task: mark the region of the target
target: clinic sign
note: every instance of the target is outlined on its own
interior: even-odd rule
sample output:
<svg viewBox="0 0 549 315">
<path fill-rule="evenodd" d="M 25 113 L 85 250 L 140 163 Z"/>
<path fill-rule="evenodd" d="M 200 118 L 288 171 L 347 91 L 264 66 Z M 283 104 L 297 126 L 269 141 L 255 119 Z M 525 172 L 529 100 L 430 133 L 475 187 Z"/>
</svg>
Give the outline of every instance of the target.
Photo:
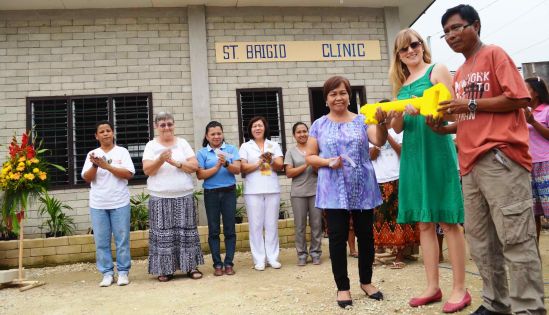
<svg viewBox="0 0 549 315">
<path fill-rule="evenodd" d="M 339 40 L 335 41 L 291 41 L 269 42 L 230 42 L 216 43 L 216 63 L 261 62 L 278 62 L 301 61 L 335 61 L 358 60 L 381 60 L 380 43 L 378 40 Z"/>
</svg>

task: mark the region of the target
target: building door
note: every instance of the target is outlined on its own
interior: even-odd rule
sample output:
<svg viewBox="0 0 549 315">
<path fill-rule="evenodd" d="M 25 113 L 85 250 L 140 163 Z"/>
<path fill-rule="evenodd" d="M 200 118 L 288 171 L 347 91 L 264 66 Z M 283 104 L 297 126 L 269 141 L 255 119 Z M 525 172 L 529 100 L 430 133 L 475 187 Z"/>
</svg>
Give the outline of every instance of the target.
<svg viewBox="0 0 549 315">
<path fill-rule="evenodd" d="M 322 87 L 313 87 L 309 89 L 309 96 L 311 115 L 311 121 L 313 122 L 317 119 L 324 115 L 328 114 L 329 110 L 324 99 Z M 366 103 L 365 90 L 365 86 L 352 86 L 351 89 L 350 103 L 349 110 L 357 114 L 360 106 Z"/>
</svg>

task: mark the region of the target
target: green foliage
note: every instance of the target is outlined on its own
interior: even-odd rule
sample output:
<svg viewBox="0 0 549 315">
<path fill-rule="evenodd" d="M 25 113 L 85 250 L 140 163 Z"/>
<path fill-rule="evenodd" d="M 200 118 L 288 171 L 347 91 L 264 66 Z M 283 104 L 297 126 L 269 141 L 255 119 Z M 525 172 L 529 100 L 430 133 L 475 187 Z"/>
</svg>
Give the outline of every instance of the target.
<svg viewBox="0 0 549 315">
<path fill-rule="evenodd" d="M 41 217 L 47 214 L 49 218 L 44 222 L 41 228 L 47 227 L 48 231 L 46 234 L 56 237 L 59 236 L 65 236 L 73 234 L 75 227 L 74 219 L 65 214 L 62 210 L 73 210 L 73 208 L 65 204 L 56 198 L 51 196 L 46 191 L 38 198 L 41 204 L 38 210 Z"/>
<path fill-rule="evenodd" d="M 236 218 L 243 218 L 245 215 L 245 206 L 243 205 L 241 206 L 236 208 L 235 215 Z M 238 201 L 238 198 L 243 197 L 243 185 L 244 184 L 240 183 L 236 185 L 236 197 Z"/>
<path fill-rule="evenodd" d="M 286 219 L 290 216 L 289 215 L 287 210 L 288 206 L 285 201 L 281 201 L 279 207 L 279 219 Z"/>
<path fill-rule="evenodd" d="M 130 222 L 130 230 L 133 231 L 140 230 L 144 230 L 148 229 L 149 225 L 148 210 L 148 199 L 150 198 L 150 194 L 142 193 L 141 194 L 135 195 L 131 197 L 130 202 L 131 213 Z"/>
</svg>

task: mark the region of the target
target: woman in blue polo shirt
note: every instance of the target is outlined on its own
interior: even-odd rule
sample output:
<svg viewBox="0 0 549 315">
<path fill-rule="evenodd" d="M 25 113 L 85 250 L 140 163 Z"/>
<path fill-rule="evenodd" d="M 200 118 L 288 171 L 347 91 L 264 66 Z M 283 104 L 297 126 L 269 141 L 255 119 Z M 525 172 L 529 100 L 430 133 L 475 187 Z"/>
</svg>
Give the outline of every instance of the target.
<svg viewBox="0 0 549 315">
<path fill-rule="evenodd" d="M 215 276 L 234 275 L 233 262 L 236 244 L 235 222 L 236 196 L 235 186 L 236 182 L 235 175 L 240 174 L 240 159 L 238 151 L 235 146 L 224 143 L 223 126 L 218 121 L 212 121 L 207 124 L 202 149 L 198 151 L 197 157 L 199 165 L 197 173 L 198 179 L 203 179 L 204 199 L 208 223 L 208 241 L 212 256 Z M 223 230 L 226 252 L 224 261 L 221 260 L 220 249 L 220 215 L 223 221 Z"/>
</svg>

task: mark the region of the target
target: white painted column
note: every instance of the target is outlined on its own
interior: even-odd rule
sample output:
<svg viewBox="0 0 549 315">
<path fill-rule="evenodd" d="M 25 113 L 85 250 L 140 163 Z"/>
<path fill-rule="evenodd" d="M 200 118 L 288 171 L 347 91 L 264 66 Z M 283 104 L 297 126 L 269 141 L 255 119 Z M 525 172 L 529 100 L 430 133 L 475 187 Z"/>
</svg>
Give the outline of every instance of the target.
<svg viewBox="0 0 549 315">
<path fill-rule="evenodd" d="M 202 143 L 204 132 L 204 128 L 211 119 L 210 108 L 208 71 L 207 54 L 207 44 L 205 6 L 189 6 L 187 11 L 188 13 L 188 24 L 190 57 L 191 85 L 192 99 L 193 118 L 194 140 L 194 147 L 196 151 L 202 147 Z"/>
<path fill-rule="evenodd" d="M 384 7 L 384 14 L 386 39 L 388 56 L 389 60 L 389 66 L 393 56 L 392 57 L 394 42 L 396 35 L 400 30 L 400 24 L 399 11 L 398 7 Z"/>
</svg>

